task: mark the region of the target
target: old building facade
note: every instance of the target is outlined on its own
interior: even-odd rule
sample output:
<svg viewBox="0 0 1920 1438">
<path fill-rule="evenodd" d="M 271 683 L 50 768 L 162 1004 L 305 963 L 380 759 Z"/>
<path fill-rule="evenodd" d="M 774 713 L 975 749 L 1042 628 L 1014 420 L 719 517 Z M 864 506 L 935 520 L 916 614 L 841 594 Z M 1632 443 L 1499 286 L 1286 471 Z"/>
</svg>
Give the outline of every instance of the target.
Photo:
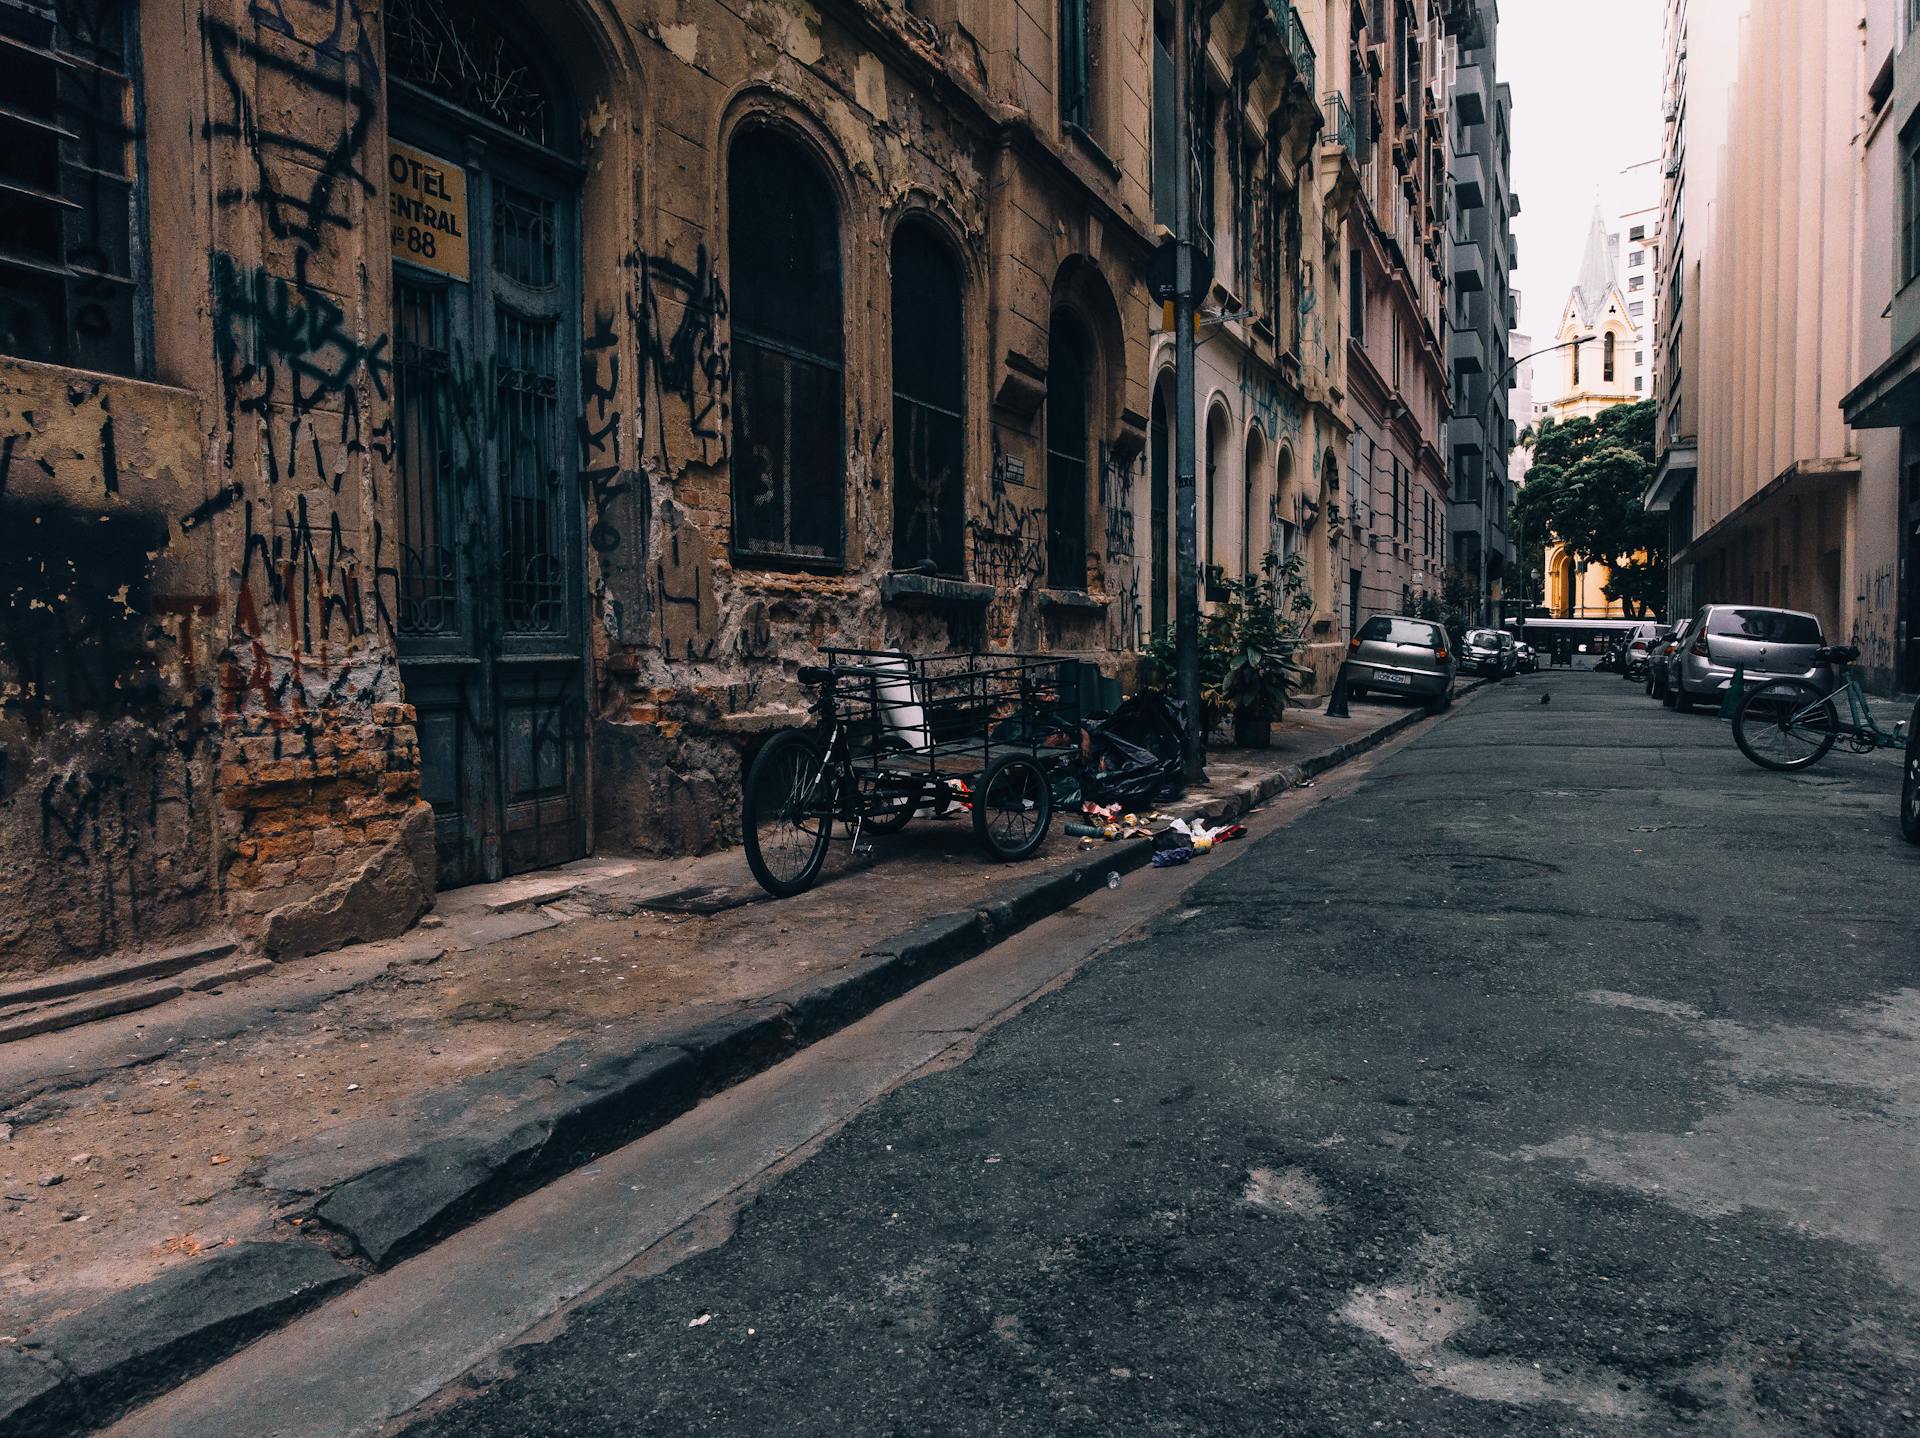
<svg viewBox="0 0 1920 1438">
<path fill-rule="evenodd" d="M 933 5 L 483 5 L 462 0 L 279 0 L 173 8 L 96 0 L 9 0 L 0 37 L 30 74 L 44 141 L 19 162 L 36 201 L 25 252 L 5 251 L 0 381 L 7 538 L 5 843 L 0 968 L 25 971 L 229 923 L 282 955 L 405 924 L 444 886 L 606 850 L 697 850 L 730 838 L 742 754 L 756 732 L 796 717 L 795 665 L 823 643 L 1040 647 L 1119 663 L 1140 633 L 1131 501 L 1147 439 L 1150 19 L 1144 7 Z"/>
<path fill-rule="evenodd" d="M 1336 603 L 1346 635 L 1371 612 L 1399 613 L 1416 591 L 1437 591 L 1450 553 L 1447 513 L 1449 466 L 1444 449 L 1451 390 L 1446 340 L 1448 167 L 1443 43 L 1448 31 L 1466 25 L 1475 6 L 1431 0 L 1379 0 L 1353 8 L 1346 56 L 1360 179 L 1349 206 L 1344 274 L 1347 318 L 1347 405 L 1352 427 L 1344 488 L 1337 501 L 1345 532 L 1335 556 Z"/>
<path fill-rule="evenodd" d="M 1170 76 L 1169 9 L 1123 0 L 774 0 L 742 7 L 711 0 L 337 0 L 0 0 L 0 45 L 25 83 L 5 180 L 14 237 L 0 246 L 0 731 L 0 973 L 23 973 L 227 931 L 283 958 L 406 927 L 441 889 L 598 853 L 692 853 L 734 840 L 742 766 L 761 737 L 806 715 L 795 669 L 827 644 L 931 650 L 996 647 L 1079 655 L 1124 676 L 1148 633 L 1173 617 L 1169 341 L 1144 283 L 1179 155 L 1154 112 Z M 1434 54 L 1449 3 L 1193 6 L 1204 118 L 1191 151 L 1213 231 L 1214 287 L 1203 303 L 1201 550 L 1231 574 L 1298 552 L 1313 592 L 1313 661 L 1329 674 L 1358 607 L 1394 608 L 1444 554 L 1441 87 Z"/>
</svg>

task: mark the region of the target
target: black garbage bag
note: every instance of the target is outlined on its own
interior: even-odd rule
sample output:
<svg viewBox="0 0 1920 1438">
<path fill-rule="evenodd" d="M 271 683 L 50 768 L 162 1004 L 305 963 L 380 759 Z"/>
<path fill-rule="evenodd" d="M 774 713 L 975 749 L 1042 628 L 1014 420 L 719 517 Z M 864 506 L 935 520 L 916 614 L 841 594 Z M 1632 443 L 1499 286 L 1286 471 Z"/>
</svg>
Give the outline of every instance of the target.
<svg viewBox="0 0 1920 1438">
<path fill-rule="evenodd" d="M 1098 803 L 1120 803 L 1144 808 L 1160 797 L 1177 792 L 1182 783 L 1184 749 L 1188 724 L 1184 704 L 1161 693 L 1144 692 L 1125 699 L 1110 717 L 1090 719 L 1086 725 L 1085 765 L 1087 798 Z"/>
</svg>

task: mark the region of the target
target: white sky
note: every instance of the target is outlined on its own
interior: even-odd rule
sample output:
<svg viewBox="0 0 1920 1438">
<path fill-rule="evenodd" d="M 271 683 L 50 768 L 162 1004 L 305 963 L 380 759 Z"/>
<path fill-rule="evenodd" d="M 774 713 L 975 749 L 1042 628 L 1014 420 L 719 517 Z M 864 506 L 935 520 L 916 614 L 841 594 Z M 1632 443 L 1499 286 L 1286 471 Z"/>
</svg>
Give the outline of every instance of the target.
<svg viewBox="0 0 1920 1438">
<path fill-rule="evenodd" d="M 1662 134 L 1662 0 L 1501 0 L 1496 78 L 1512 86 L 1512 184 L 1523 206 L 1514 224 L 1521 262 L 1514 279 L 1521 294 L 1520 327 L 1538 346 L 1550 343 L 1578 270 L 1596 197 L 1612 219 L 1638 194 L 1658 200 L 1657 171 L 1642 170 L 1631 180 L 1620 175 L 1627 167 L 1659 156 Z"/>
</svg>

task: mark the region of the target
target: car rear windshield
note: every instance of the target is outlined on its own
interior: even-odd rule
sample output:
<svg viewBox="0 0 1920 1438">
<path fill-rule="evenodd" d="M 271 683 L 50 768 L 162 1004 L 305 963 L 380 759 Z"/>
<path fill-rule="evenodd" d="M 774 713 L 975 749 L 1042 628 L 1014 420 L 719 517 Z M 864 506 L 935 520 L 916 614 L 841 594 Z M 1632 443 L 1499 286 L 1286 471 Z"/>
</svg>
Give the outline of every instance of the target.
<svg viewBox="0 0 1920 1438">
<path fill-rule="evenodd" d="M 1727 608 L 1713 610 L 1706 631 L 1715 636 L 1734 637 L 1767 643 L 1819 645 L 1823 640 L 1818 621 L 1812 616 L 1767 608 Z"/>
<path fill-rule="evenodd" d="M 1375 616 L 1367 621 L 1357 636 L 1362 640 L 1435 647 L 1439 644 L 1434 626 L 1425 622 L 1384 616 Z"/>
<path fill-rule="evenodd" d="M 1502 637 L 1499 631 L 1481 629 L 1469 631 L 1466 638 L 1469 643 L 1488 647 L 1499 647 Z"/>
</svg>

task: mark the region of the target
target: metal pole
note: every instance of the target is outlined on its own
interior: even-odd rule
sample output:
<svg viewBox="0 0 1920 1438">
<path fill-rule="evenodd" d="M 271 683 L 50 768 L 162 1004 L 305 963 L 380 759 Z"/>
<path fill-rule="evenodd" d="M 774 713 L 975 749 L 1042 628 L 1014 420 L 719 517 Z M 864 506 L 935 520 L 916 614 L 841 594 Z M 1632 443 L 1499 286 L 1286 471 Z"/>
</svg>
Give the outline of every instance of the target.
<svg viewBox="0 0 1920 1438">
<path fill-rule="evenodd" d="M 1188 25 L 1191 0 L 1175 0 L 1174 104 L 1179 161 L 1175 173 L 1175 217 L 1180 226 L 1175 257 L 1175 504 L 1176 548 L 1174 585 L 1176 597 L 1176 646 L 1178 693 L 1189 718 L 1184 774 L 1189 783 L 1204 780 L 1205 735 L 1201 717 L 1199 654 L 1200 630 L 1198 606 L 1201 594 L 1198 571 L 1195 408 L 1196 404 L 1194 260 L 1192 71 L 1193 63 Z"/>
</svg>

